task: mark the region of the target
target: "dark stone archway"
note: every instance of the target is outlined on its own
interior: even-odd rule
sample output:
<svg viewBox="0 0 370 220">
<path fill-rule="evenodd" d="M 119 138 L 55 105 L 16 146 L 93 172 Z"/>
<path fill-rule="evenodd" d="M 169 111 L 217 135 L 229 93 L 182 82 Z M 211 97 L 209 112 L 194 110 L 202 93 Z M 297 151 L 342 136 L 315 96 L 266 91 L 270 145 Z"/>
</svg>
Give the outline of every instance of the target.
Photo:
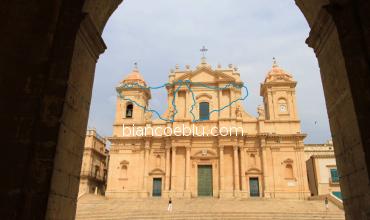
<svg viewBox="0 0 370 220">
<path fill-rule="evenodd" d="M 84 134 L 86 129 L 96 62 L 99 56 L 105 49 L 101 34 L 106 22 L 122 0 L 57 0 L 53 1 L 15 0 L 2 3 L 0 13 L 2 24 L 2 51 L 0 83 L 1 87 L 1 124 L 4 137 L 2 166 L 3 170 L 1 193 L 2 204 L 0 216 L 4 219 L 74 219 Z M 370 133 L 367 128 L 370 124 L 370 3 L 366 0 L 295 0 L 312 29 L 306 43 L 314 49 L 319 62 L 332 134 L 341 178 L 340 182 L 344 198 L 346 218 L 351 220 L 370 219 L 370 188 L 369 181 L 370 159 Z"/>
</svg>

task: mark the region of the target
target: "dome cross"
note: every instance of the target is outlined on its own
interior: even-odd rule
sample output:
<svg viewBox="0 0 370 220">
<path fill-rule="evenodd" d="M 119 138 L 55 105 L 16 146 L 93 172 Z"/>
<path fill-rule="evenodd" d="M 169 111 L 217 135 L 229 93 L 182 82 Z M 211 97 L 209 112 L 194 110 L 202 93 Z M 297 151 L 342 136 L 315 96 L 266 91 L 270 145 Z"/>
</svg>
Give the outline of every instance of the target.
<svg viewBox="0 0 370 220">
<path fill-rule="evenodd" d="M 205 58 L 206 53 L 208 50 L 204 45 L 200 50 L 202 53 L 203 58 Z"/>
</svg>

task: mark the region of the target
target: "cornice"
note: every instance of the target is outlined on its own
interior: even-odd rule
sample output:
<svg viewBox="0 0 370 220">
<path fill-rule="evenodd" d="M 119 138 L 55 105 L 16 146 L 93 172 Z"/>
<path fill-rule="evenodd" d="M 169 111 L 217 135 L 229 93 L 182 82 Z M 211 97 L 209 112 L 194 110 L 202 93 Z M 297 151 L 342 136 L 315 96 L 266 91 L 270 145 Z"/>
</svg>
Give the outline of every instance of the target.
<svg viewBox="0 0 370 220">
<path fill-rule="evenodd" d="M 298 81 L 269 81 L 271 82 L 267 82 L 261 83 L 261 88 L 269 87 L 282 86 L 287 86 L 291 87 L 292 86 L 296 86 L 297 82 Z"/>
<path fill-rule="evenodd" d="M 265 119 L 265 121 L 264 119 L 265 123 L 301 123 L 301 120 L 293 120 L 289 119 L 275 120 L 276 119 L 272 120 L 268 119 L 269 120 Z"/>
<path fill-rule="evenodd" d="M 317 16 L 314 23 L 313 23 L 309 36 L 306 41 L 306 43 L 309 47 L 313 48 L 317 56 L 319 55 L 322 49 L 326 42 L 330 35 L 335 29 L 335 25 L 333 20 L 331 16 L 328 12 L 326 6 L 322 7 Z"/>
<path fill-rule="evenodd" d="M 85 13 L 84 16 L 83 20 L 80 27 L 79 33 L 81 37 L 81 40 L 86 44 L 87 48 L 87 49 L 91 55 L 95 60 L 96 61 L 101 53 L 103 53 L 107 47 L 106 46 L 97 28 L 91 19 L 91 18 L 89 14 Z"/>
<path fill-rule="evenodd" d="M 311 155 L 311 158 L 335 158 L 335 155 L 333 154 L 320 154 L 316 155 Z"/>
<path fill-rule="evenodd" d="M 85 146 L 84 151 L 89 151 L 94 152 L 99 155 L 105 157 L 107 157 L 107 154 L 96 149 L 92 147 L 86 147 Z"/>
</svg>

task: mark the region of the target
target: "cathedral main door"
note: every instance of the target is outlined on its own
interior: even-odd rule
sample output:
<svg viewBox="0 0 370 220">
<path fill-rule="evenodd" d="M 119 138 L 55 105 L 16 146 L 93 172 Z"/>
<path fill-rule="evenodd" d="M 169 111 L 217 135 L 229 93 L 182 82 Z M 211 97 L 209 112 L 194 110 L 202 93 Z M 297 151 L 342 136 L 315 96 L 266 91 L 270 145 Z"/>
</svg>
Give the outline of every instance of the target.
<svg viewBox="0 0 370 220">
<path fill-rule="evenodd" d="M 259 189 L 259 182 L 258 178 L 251 178 L 249 179 L 250 191 L 250 196 L 253 197 L 258 197 L 260 196 Z"/>
<path fill-rule="evenodd" d="M 212 176 L 212 165 L 198 165 L 198 196 L 211 196 L 213 195 Z"/>
</svg>

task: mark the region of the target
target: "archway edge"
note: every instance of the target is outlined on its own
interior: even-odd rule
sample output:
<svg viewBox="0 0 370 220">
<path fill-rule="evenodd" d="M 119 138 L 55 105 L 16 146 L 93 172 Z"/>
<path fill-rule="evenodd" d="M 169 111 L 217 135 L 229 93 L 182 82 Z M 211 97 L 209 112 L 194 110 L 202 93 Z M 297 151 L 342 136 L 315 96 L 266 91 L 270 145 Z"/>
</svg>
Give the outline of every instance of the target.
<svg viewBox="0 0 370 220">
<path fill-rule="evenodd" d="M 369 100 L 358 98 L 365 92 L 370 95 L 369 87 L 370 83 L 369 75 L 369 56 L 370 40 L 366 41 L 362 29 L 369 29 L 369 2 L 362 0 L 358 1 L 340 0 L 295 0 L 296 4 L 304 16 L 311 30 L 307 43 L 314 50 L 319 63 L 326 102 L 336 155 L 339 170 L 342 175 L 341 183 L 344 199 L 344 203 L 347 219 L 359 219 L 363 216 L 370 216 L 370 186 L 369 182 L 370 158 L 370 139 L 366 128 L 370 123 L 368 113 L 370 109 Z M 109 10 L 98 10 L 94 7 L 86 7 L 93 10 L 88 13 L 95 14 L 103 11 L 106 16 L 92 16 L 100 19 L 96 21 L 101 32 L 109 17 L 118 6 L 121 1 L 110 1 Z M 361 175 L 364 181 L 359 191 L 355 192 L 349 182 L 356 182 L 357 175 Z M 348 160 L 355 162 L 358 169 L 348 166 Z M 356 52 L 351 46 L 358 44 Z M 357 64 L 362 61 L 364 65 L 359 68 Z M 368 202 L 363 202 L 366 197 Z M 361 204 L 356 206 L 351 204 Z"/>
<path fill-rule="evenodd" d="M 320 68 L 332 134 L 339 171 L 342 175 L 341 186 L 344 198 L 344 205 L 347 219 L 359 219 L 365 216 L 370 216 L 370 186 L 369 182 L 370 158 L 370 139 L 366 128 L 370 123 L 368 113 L 370 109 L 369 100 L 359 98 L 363 93 L 370 94 L 369 88 L 370 82 L 369 54 L 370 42 L 370 36 L 364 36 L 363 29 L 369 29 L 369 2 L 362 0 L 358 1 L 340 0 L 295 0 L 296 4 L 304 16 L 311 29 L 307 44 L 314 49 Z M 111 5 L 104 16 L 92 16 L 100 19 L 96 21 L 98 27 L 101 32 L 111 14 L 121 1 L 110 1 Z M 356 175 L 361 175 L 364 180 L 360 190 L 361 194 L 352 190 L 353 188 L 349 182 L 356 182 Z M 361 171 L 348 165 L 348 160 L 353 160 Z M 97 14 L 102 10 L 92 10 L 90 14 Z M 351 46 L 359 44 L 356 52 Z M 364 65 L 359 68 L 357 64 L 362 61 Z M 348 158 L 349 151 L 352 155 Z M 97 9 L 90 6 L 89 9 Z M 360 204 L 358 207 L 352 204 Z M 347 33 L 351 30 L 351 34 Z"/>
<path fill-rule="evenodd" d="M 7 219 L 27 219 L 31 216 L 35 219 L 74 219 L 80 168 L 81 164 L 83 140 L 87 124 L 95 67 L 98 57 L 105 50 L 101 34 L 108 19 L 122 1 L 118 0 L 72 0 L 40 1 L 30 0 L 28 1 L 6 1 L 2 6 L 1 20 L 5 21 L 2 27 L 5 34 L 0 36 L 3 43 L 2 52 L 7 55 L 2 61 L 1 85 L 3 106 L 1 115 L 4 134 L 3 146 L 7 146 L 4 153 L 3 167 L 14 166 L 4 171 L 3 178 L 5 185 L 2 189 L 2 199 L 7 202 L 1 208 L 2 218 Z M 366 30 L 370 29 L 369 0 L 326 0 L 295 0 L 312 29 L 307 43 L 315 50 L 320 66 L 326 101 L 339 170 L 342 176 L 340 182 L 343 192 L 347 220 L 367 219 L 370 215 L 369 171 L 370 163 L 370 139 L 368 129 L 370 122 L 370 104 L 368 98 L 370 81 L 369 72 L 370 37 Z M 92 22 L 88 22 L 89 16 Z"/>
</svg>

